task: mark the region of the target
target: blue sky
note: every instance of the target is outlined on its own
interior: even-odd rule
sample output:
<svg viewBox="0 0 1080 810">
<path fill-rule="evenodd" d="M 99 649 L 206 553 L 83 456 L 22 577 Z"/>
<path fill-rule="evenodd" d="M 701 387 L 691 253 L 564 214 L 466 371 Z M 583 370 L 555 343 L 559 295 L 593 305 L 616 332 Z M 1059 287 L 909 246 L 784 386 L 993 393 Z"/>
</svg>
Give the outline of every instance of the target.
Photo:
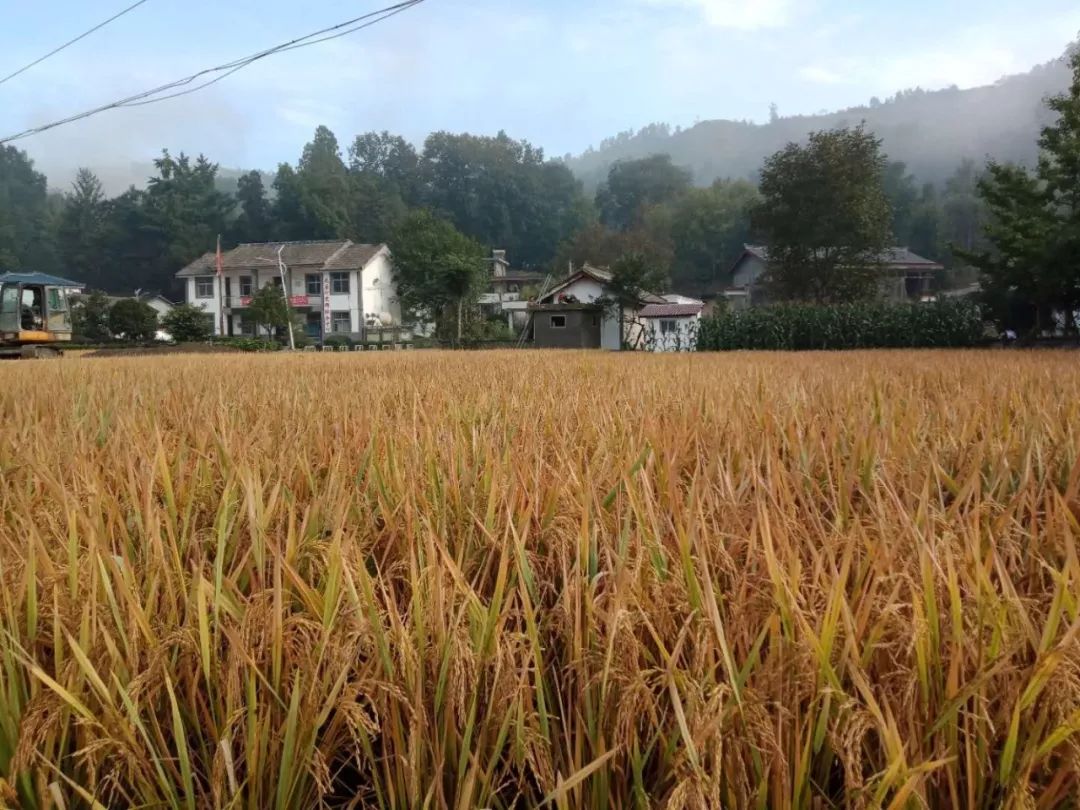
<svg viewBox="0 0 1080 810">
<path fill-rule="evenodd" d="M 413 10 L 351 37 L 266 60 L 197 95 L 136 110 L 113 112 L 20 143 L 58 185 L 76 165 L 98 168 L 112 185 L 125 181 L 131 162 L 151 159 L 162 147 L 204 153 L 226 166 L 273 168 L 280 160 L 294 161 L 317 123 L 327 123 L 344 143 L 367 129 L 391 129 L 419 142 L 432 129 L 494 133 L 501 128 L 544 147 L 551 156 L 580 151 L 612 134 L 659 120 L 685 126 L 710 118 L 765 120 L 772 101 L 784 115 L 851 106 L 908 87 L 975 86 L 1055 57 L 1080 30 L 1080 4 L 1072 0 L 688 0 L 430 0 Z M 234 58 L 386 4 L 388 0 L 149 0 L 144 6 L 47 62 L 0 87 L 0 129 L 10 133 Z M 130 0 L 0 0 L 0 76 L 126 6 Z"/>
</svg>

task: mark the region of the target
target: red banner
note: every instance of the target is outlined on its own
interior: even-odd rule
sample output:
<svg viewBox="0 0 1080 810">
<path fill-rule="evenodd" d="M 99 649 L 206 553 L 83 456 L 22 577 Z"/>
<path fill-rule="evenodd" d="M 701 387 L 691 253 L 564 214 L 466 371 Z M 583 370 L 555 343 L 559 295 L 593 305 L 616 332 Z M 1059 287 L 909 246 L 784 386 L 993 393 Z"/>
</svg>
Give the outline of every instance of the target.
<svg viewBox="0 0 1080 810">
<path fill-rule="evenodd" d="M 289 298 L 290 306 L 297 307 L 304 307 L 309 306 L 309 297 L 306 295 L 294 295 Z"/>
</svg>

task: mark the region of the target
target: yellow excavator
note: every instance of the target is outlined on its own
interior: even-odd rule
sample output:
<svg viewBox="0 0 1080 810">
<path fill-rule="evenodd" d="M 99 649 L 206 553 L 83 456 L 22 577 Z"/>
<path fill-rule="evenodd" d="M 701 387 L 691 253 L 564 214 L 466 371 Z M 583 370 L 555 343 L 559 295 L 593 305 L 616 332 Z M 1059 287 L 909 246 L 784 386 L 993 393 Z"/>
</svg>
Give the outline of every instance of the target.
<svg viewBox="0 0 1080 810">
<path fill-rule="evenodd" d="M 79 291 L 83 285 L 69 280 L 41 273 L 0 273 L 0 359 L 15 358 L 37 358 L 60 357 L 63 344 L 71 341 L 72 333 L 71 307 L 69 296 Z"/>
</svg>

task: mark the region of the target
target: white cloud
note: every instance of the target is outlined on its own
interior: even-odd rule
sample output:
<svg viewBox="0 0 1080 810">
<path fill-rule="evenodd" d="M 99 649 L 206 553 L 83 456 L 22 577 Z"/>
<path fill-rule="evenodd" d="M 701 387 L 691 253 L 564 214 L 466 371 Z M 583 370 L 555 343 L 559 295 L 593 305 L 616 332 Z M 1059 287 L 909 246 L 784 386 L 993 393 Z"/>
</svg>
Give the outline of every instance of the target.
<svg viewBox="0 0 1080 810">
<path fill-rule="evenodd" d="M 699 12 L 710 26 L 748 31 L 766 28 L 776 28 L 786 26 L 793 18 L 795 3 L 791 0 L 643 0 L 646 4 L 655 7 L 668 7 L 681 8 Z"/>
<path fill-rule="evenodd" d="M 836 85 L 849 83 L 849 79 L 839 71 L 820 65 L 809 65 L 803 67 L 798 70 L 798 76 L 805 81 L 816 84 L 829 85 Z"/>
</svg>

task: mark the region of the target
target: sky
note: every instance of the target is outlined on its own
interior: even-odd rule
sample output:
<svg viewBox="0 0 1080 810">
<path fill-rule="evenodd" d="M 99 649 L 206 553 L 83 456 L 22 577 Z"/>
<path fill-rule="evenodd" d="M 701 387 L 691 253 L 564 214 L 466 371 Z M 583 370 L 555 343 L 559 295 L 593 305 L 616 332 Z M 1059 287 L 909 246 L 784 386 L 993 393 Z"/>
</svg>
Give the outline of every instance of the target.
<svg viewBox="0 0 1080 810">
<path fill-rule="evenodd" d="M 261 61 L 207 90 L 160 104 L 108 113 L 19 142 L 58 186 L 79 166 L 94 167 L 113 190 L 132 181 L 132 164 L 143 164 L 165 149 L 205 154 L 225 167 L 274 169 L 280 161 L 294 162 L 317 125 L 328 124 L 344 146 L 360 131 L 391 129 L 419 144 L 429 132 L 441 129 L 526 138 L 552 156 L 577 153 L 613 134 L 660 121 L 684 127 L 713 118 L 767 120 L 772 102 L 783 116 L 845 108 L 910 87 L 978 86 L 1057 57 L 1080 32 L 1080 3 L 1071 0 L 564 0 L 429 0 L 365 32 Z M 134 12 L 0 87 L 0 129 L 3 135 L 41 124 L 254 52 L 389 4 L 390 0 L 149 0 Z M 5 75 L 130 4 L 129 0 L 0 0 L 0 75 Z"/>
</svg>

